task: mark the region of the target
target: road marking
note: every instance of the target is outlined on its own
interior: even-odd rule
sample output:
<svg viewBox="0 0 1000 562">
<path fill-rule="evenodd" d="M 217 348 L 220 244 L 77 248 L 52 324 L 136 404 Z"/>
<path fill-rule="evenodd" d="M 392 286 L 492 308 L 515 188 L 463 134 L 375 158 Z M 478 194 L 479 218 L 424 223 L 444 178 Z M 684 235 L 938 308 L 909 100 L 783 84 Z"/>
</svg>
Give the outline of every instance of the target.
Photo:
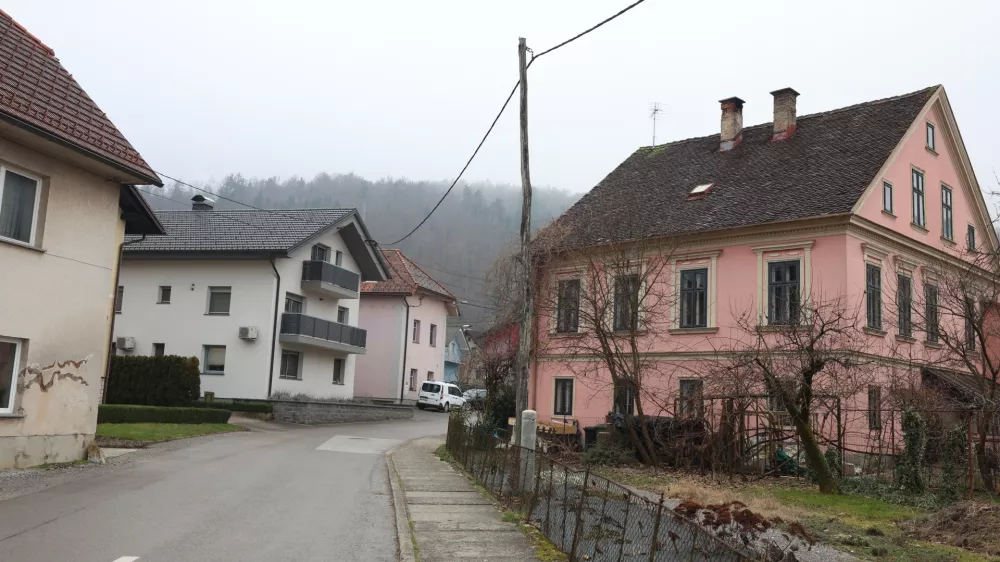
<svg viewBox="0 0 1000 562">
<path fill-rule="evenodd" d="M 397 440 L 372 438 L 338 435 L 328 440 L 315 449 L 317 450 L 363 454 L 380 454 L 401 442 Z"/>
<path fill-rule="evenodd" d="M 124 556 L 119 558 L 112 562 L 133 562 L 140 559 L 138 558 L 140 557 L 128 556 Z"/>
</svg>

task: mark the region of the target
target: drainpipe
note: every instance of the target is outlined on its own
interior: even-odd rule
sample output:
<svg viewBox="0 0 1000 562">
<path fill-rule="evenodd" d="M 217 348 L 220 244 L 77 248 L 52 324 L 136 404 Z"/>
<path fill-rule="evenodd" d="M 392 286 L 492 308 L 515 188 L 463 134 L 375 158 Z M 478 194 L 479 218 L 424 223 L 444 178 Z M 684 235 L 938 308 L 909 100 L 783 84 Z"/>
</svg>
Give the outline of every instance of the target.
<svg viewBox="0 0 1000 562">
<path fill-rule="evenodd" d="M 406 295 L 403 299 L 406 310 L 404 325 L 404 344 L 402 358 L 402 372 L 400 392 L 399 403 L 402 404 L 403 402 L 406 384 L 406 376 L 407 366 L 406 362 L 409 336 L 409 317 L 411 305 L 409 305 Z"/>
<path fill-rule="evenodd" d="M 269 399 L 272 391 L 273 375 L 273 371 L 275 355 L 276 340 L 278 331 L 278 319 L 280 299 L 280 293 L 281 277 L 276 267 L 274 258 L 272 256 L 269 260 L 276 278 L 275 302 L 273 314 L 273 324 L 270 359 L 267 398 Z"/>
<path fill-rule="evenodd" d="M 105 403 L 110 379 L 110 375 L 111 359 L 112 355 L 111 350 L 111 343 L 114 338 L 114 330 L 117 314 L 113 309 L 111 317 L 108 349 L 105 368 L 105 378 L 102 391 L 101 403 Z M 131 241 L 124 241 L 120 244 L 113 287 L 115 297 L 112 302 L 117 301 L 117 290 L 120 280 L 121 265 L 124 248 L 127 245 L 141 242 L 146 239 L 146 234 L 142 234 L 139 239 Z"/>
</svg>

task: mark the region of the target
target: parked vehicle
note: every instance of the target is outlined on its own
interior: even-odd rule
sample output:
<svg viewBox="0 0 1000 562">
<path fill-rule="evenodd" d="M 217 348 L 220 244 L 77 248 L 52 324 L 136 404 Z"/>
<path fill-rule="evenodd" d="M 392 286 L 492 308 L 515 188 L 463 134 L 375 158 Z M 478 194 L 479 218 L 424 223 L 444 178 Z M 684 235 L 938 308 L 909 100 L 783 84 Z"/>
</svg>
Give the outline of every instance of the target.
<svg viewBox="0 0 1000 562">
<path fill-rule="evenodd" d="M 447 413 L 452 408 L 461 408 L 465 405 L 465 400 L 458 386 L 450 383 L 434 381 L 426 381 L 421 384 L 417 405 L 418 409 L 433 408 L 438 408 Z"/>
<path fill-rule="evenodd" d="M 476 410 L 482 410 L 483 408 L 487 391 L 486 389 L 469 389 L 464 392 L 463 395 L 466 407 Z"/>
</svg>

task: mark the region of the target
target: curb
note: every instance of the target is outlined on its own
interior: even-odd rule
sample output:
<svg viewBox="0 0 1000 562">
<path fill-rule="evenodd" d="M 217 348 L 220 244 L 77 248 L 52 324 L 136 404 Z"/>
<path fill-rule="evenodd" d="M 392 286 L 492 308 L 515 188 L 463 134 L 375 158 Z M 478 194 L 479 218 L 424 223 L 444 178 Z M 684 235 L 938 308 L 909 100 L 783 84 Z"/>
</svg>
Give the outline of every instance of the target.
<svg viewBox="0 0 1000 562">
<path fill-rule="evenodd" d="M 392 455 L 395 450 L 413 440 L 409 440 L 385 452 L 393 504 L 395 514 L 398 560 L 402 562 L 417 562 L 414 547 L 415 538 L 412 533 L 409 521 L 409 517 L 399 475 L 396 470 Z"/>
</svg>

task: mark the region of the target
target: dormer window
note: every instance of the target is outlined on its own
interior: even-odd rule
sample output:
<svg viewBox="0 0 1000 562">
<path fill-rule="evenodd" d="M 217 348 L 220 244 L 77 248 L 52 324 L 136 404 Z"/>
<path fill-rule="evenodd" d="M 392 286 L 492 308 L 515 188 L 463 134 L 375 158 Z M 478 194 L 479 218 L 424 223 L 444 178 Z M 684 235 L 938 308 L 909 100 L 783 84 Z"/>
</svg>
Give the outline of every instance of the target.
<svg viewBox="0 0 1000 562">
<path fill-rule="evenodd" d="M 694 187 L 689 193 L 688 198 L 696 198 L 701 197 L 708 193 L 712 188 L 715 184 L 710 183 L 706 184 L 701 184 Z"/>
</svg>

